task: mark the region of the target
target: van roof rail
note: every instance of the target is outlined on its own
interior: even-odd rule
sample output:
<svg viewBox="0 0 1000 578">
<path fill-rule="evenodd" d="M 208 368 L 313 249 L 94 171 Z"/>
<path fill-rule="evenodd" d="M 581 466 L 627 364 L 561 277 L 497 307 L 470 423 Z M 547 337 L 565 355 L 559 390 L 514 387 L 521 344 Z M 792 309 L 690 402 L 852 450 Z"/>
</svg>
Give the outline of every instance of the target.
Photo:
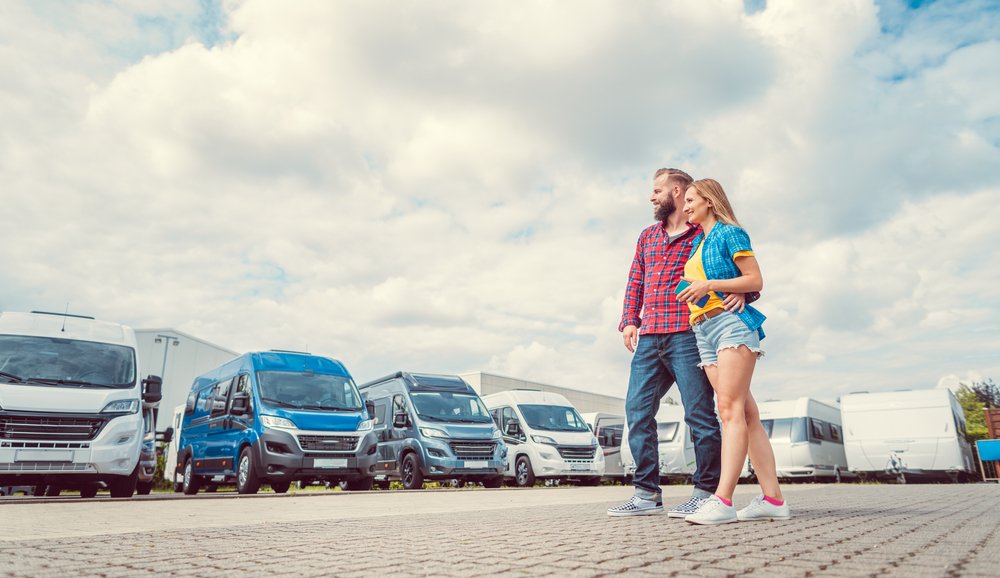
<svg viewBox="0 0 1000 578">
<path fill-rule="evenodd" d="M 302 351 L 289 350 L 281 349 L 271 349 L 268 351 L 272 352 L 285 353 L 289 353 L 307 355 L 311 355 L 311 353 Z"/>
<path fill-rule="evenodd" d="M 383 382 L 402 377 L 406 374 L 402 371 L 397 371 L 397 372 L 359 384 L 358 383 L 358 388 L 361 389 L 365 388 L 382 383 Z"/>
<path fill-rule="evenodd" d="M 866 394 L 870 393 L 869 391 L 865 390 L 860 390 L 862 391 L 857 391 L 849 392 L 848 396 L 849 395 L 858 394 Z"/>
<path fill-rule="evenodd" d="M 513 391 L 530 391 L 543 392 L 543 390 L 536 388 L 513 388 Z"/>
<path fill-rule="evenodd" d="M 93 316 L 89 316 L 74 314 L 63 313 L 33 310 L 29 312 L 32 314 L 51 315 L 55 316 L 70 317 L 86 319 L 94 320 L 95 318 Z"/>
</svg>

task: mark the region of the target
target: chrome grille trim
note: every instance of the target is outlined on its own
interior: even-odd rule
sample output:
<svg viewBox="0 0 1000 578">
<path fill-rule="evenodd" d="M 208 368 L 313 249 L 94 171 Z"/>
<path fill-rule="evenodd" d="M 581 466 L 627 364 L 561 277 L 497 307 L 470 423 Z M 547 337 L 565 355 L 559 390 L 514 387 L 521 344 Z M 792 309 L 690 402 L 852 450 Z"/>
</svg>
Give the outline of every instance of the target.
<svg viewBox="0 0 1000 578">
<path fill-rule="evenodd" d="M 325 452 L 354 452 L 358 447 L 361 437 L 356 435 L 347 436 L 327 435 L 299 435 L 295 437 L 302 451 Z"/>
<path fill-rule="evenodd" d="M 82 463 L 56 462 L 17 462 L 13 463 L 0 463 L 0 471 L 7 471 L 11 472 L 18 471 L 77 472 L 97 472 L 96 468 L 92 464 Z"/>
<path fill-rule="evenodd" d="M 565 459 L 584 460 L 593 460 L 597 449 L 593 446 L 557 446 L 560 456 Z"/>
<path fill-rule="evenodd" d="M 109 420 L 103 416 L 14 413 L 0 413 L 0 440 L 64 441 L 86 441 L 93 440 Z"/>
<path fill-rule="evenodd" d="M 470 460 L 491 460 L 494 454 L 495 442 L 481 442 L 453 441 L 448 444 L 452 451 L 459 459 Z"/>
</svg>

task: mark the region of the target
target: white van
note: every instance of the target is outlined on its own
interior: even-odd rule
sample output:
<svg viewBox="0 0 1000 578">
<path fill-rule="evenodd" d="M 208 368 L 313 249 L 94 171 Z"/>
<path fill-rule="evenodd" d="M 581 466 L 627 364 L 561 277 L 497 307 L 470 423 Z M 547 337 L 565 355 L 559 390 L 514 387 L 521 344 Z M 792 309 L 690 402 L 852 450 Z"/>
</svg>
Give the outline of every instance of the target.
<svg viewBox="0 0 1000 578">
<path fill-rule="evenodd" d="M 840 482 L 844 477 L 855 477 L 848 469 L 841 423 L 841 413 L 839 408 L 809 397 L 803 397 L 792 400 L 758 402 L 760 419 L 769 436 L 774 455 L 778 479 L 808 479 Z"/>
<path fill-rule="evenodd" d="M 696 470 L 696 458 L 690 430 L 684 420 L 684 408 L 679 405 L 662 404 L 656 415 L 660 476 L 661 480 L 689 480 Z M 627 425 L 621 442 L 621 455 L 626 475 L 633 476 L 636 468 L 634 457 L 629 446 Z"/>
<path fill-rule="evenodd" d="M 584 485 L 599 485 L 605 470 L 604 457 L 596 438 L 575 407 L 562 395 L 534 390 L 519 389 L 495 393 L 482 397 L 508 448 L 505 477 L 512 478 L 516 486 L 532 487 L 537 479 L 572 479 Z"/>
<path fill-rule="evenodd" d="M 851 472 L 874 478 L 894 478 L 904 483 L 909 478 L 922 478 L 961 481 L 977 476 L 970 445 L 966 439 L 966 425 L 962 408 L 950 390 L 942 389 L 849 394 L 841 398 L 841 406 L 847 463 Z"/>
<path fill-rule="evenodd" d="M 141 381 L 134 331 L 128 327 L 87 317 L 39 312 L 25 313 L 0 312 L 0 485 L 27 485 L 79 489 L 83 497 L 95 496 L 103 481 L 113 497 L 131 497 L 135 491 L 139 472 L 139 457 L 144 435 L 142 401 L 157 402 L 161 395 L 161 379 L 155 375 Z"/>
<path fill-rule="evenodd" d="M 621 448 L 625 425 L 625 420 L 624 416 L 607 413 L 586 413 L 581 415 L 590 427 L 598 441 L 604 455 L 605 467 L 604 478 L 613 481 L 621 482 L 625 480 L 624 466 L 621 457 Z"/>
<path fill-rule="evenodd" d="M 183 488 L 182 474 L 178 473 L 178 454 L 181 428 L 186 404 L 181 404 L 174 408 L 171 424 L 167 430 L 169 439 L 166 443 L 165 453 L 165 464 L 163 472 L 163 476 L 171 485 L 174 492 L 181 492 Z"/>
</svg>

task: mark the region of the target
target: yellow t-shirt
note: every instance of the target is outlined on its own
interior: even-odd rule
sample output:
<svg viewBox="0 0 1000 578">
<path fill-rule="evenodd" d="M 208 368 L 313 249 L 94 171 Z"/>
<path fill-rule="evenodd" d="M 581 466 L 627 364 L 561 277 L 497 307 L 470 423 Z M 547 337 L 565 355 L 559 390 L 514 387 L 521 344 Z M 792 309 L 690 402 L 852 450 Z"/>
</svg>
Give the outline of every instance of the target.
<svg viewBox="0 0 1000 578">
<path fill-rule="evenodd" d="M 684 276 L 689 279 L 696 280 L 707 280 L 707 276 L 705 272 L 702 257 L 702 248 L 705 243 L 701 243 L 685 265 L 684 272 Z M 705 303 L 704 307 L 700 307 L 695 303 L 688 303 L 691 313 L 690 320 L 694 320 L 697 317 L 711 310 L 724 307 L 722 300 L 715 291 L 709 293 L 709 300 Z M 753 256 L 753 251 L 740 251 L 732 255 L 734 259 L 738 257 L 747 256 Z"/>
</svg>

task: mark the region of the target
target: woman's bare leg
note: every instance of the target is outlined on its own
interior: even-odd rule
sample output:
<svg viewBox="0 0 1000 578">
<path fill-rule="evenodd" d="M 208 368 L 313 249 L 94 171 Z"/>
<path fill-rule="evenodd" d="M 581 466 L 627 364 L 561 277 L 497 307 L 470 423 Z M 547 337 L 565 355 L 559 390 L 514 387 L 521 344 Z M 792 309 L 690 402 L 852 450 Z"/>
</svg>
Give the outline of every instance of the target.
<svg viewBox="0 0 1000 578">
<path fill-rule="evenodd" d="M 722 446 L 720 483 L 715 494 L 730 501 L 746 461 L 748 446 L 748 431 L 745 409 L 753 371 L 758 355 L 744 346 L 737 348 L 727 348 L 718 352 L 718 365 L 705 367 L 706 373 L 716 393 L 720 418 L 722 422 Z"/>
<path fill-rule="evenodd" d="M 774 454 L 766 431 L 760 422 L 759 411 L 752 394 L 748 393 L 746 399 L 745 412 L 748 436 L 748 453 L 762 491 L 764 495 L 779 500 L 783 499 L 777 478 Z"/>
</svg>

